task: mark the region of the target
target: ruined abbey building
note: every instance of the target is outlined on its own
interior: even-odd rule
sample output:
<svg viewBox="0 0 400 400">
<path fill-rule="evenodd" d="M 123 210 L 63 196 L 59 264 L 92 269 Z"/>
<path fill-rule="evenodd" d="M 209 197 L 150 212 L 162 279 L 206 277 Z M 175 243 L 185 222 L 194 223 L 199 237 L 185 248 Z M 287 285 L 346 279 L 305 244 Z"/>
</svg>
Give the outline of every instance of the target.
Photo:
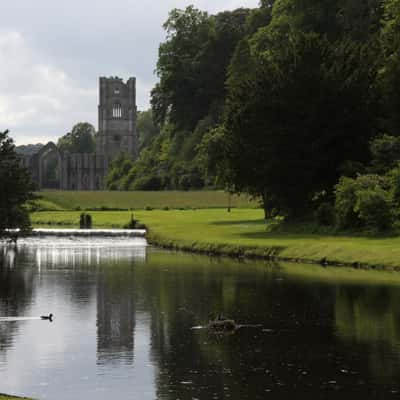
<svg viewBox="0 0 400 400">
<path fill-rule="evenodd" d="M 101 76 L 99 83 L 98 130 L 96 137 L 96 152 L 88 154 L 72 154 L 65 152 L 61 152 L 53 142 L 49 142 L 34 155 L 24 157 L 23 163 L 29 170 L 37 190 L 49 189 L 66 190 L 101 190 L 105 188 L 105 179 L 110 163 L 122 153 L 135 159 L 138 155 L 138 140 L 136 126 L 137 109 L 136 104 L 136 78 L 129 78 L 126 83 L 118 77 L 105 78 Z"/>
</svg>

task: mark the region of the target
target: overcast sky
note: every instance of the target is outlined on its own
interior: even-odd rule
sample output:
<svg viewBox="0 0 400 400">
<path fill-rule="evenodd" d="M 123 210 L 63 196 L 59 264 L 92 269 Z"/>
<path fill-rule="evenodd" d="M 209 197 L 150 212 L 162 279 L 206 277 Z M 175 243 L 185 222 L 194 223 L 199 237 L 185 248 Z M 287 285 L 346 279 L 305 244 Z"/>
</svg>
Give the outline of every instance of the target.
<svg viewBox="0 0 400 400">
<path fill-rule="evenodd" d="M 241 7 L 256 7 L 259 0 L 146 0 L 65 0 L 16 0 L 10 1 L 0 0 L 0 131 L 8 129 L 17 144 L 44 142 L 56 139 L 70 130 L 74 123 L 81 121 L 91 122 L 97 128 L 98 76 L 119 76 L 125 79 L 131 76 L 137 77 L 137 100 L 140 111 L 149 107 L 149 93 L 157 79 L 154 73 L 159 43 L 164 39 L 163 25 L 171 8 L 184 8 L 191 4 L 210 13 Z"/>
</svg>

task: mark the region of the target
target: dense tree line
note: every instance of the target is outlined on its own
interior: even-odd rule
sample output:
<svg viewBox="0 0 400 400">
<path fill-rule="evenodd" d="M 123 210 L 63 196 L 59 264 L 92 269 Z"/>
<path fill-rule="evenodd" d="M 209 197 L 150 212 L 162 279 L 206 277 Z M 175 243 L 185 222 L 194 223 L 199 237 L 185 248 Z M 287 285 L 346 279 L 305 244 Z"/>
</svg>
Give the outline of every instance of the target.
<svg viewBox="0 0 400 400">
<path fill-rule="evenodd" d="M 295 217 L 334 203 L 341 177 L 354 179 L 363 174 L 370 174 L 373 163 L 379 162 L 373 149 L 382 137 L 400 137 L 400 0 L 262 0 L 258 9 L 243 9 L 211 15 L 189 7 L 185 10 L 173 10 L 164 26 L 167 33 L 166 41 L 160 45 L 157 67 L 159 82 L 151 93 L 153 132 L 143 144 L 139 160 L 135 163 L 121 159 L 116 162 L 108 183 L 114 189 L 157 189 L 176 188 L 185 189 L 219 185 L 237 192 L 247 192 L 261 197 L 266 215 L 282 214 Z M 397 157 L 392 168 L 397 168 Z"/>
<path fill-rule="evenodd" d="M 224 159 L 223 166 L 227 179 L 235 190 L 251 192 L 262 197 L 266 213 L 274 212 L 300 216 L 312 207 L 312 201 L 318 193 L 325 192 L 329 195 L 338 179 L 342 168 L 349 162 L 366 163 L 369 156 L 369 142 L 376 132 L 378 101 L 377 80 L 379 68 L 375 51 L 375 32 L 361 36 L 358 29 L 353 33 L 352 25 L 342 23 L 348 18 L 346 5 L 334 0 L 316 1 L 277 0 L 272 9 L 272 18 L 270 23 L 242 41 L 230 65 L 224 123 L 220 126 L 221 150 L 218 159 Z M 246 74 L 239 73 L 246 64 Z"/>
<path fill-rule="evenodd" d="M 138 115 L 138 128 L 141 151 L 139 160 L 133 164 L 132 161 L 121 158 L 116 161 L 107 181 L 110 189 L 147 189 L 151 190 L 176 188 L 183 189 L 198 188 L 215 185 L 215 176 L 207 176 L 199 150 L 204 134 L 221 122 L 226 94 L 225 81 L 229 64 L 238 42 L 244 37 L 249 28 L 249 18 L 253 11 L 241 9 L 230 12 L 223 12 L 216 15 L 209 15 L 192 7 L 183 10 L 172 10 L 164 26 L 167 33 L 167 40 L 160 45 L 158 62 L 156 69 L 160 80 L 152 91 L 151 98 L 152 110 Z M 256 23 L 261 24 L 259 16 Z M 154 122 L 150 123 L 150 114 Z"/>
</svg>

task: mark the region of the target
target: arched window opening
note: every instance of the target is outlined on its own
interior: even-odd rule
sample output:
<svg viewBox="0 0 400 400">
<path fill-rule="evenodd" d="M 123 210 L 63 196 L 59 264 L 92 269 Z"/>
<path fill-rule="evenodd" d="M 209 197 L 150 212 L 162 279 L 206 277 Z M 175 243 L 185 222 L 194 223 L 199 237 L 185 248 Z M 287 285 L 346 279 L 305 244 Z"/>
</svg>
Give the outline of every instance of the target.
<svg viewBox="0 0 400 400">
<path fill-rule="evenodd" d="M 113 118 L 122 118 L 122 108 L 120 104 L 114 104 L 112 111 L 112 114 Z"/>
</svg>

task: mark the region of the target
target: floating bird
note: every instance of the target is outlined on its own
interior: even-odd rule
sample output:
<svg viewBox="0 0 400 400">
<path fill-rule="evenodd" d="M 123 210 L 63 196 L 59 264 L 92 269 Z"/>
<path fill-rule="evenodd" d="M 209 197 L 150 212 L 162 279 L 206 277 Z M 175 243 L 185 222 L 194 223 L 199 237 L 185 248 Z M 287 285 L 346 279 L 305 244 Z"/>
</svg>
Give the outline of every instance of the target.
<svg viewBox="0 0 400 400">
<path fill-rule="evenodd" d="M 217 318 L 213 321 L 209 321 L 208 328 L 209 328 L 215 331 L 232 331 L 236 330 L 239 326 L 236 324 L 234 320 L 225 318 L 222 314 L 219 314 Z"/>
<path fill-rule="evenodd" d="M 53 319 L 53 314 L 51 313 L 47 316 L 43 316 L 39 317 L 42 319 L 40 320 L 49 320 L 51 323 Z"/>
</svg>

